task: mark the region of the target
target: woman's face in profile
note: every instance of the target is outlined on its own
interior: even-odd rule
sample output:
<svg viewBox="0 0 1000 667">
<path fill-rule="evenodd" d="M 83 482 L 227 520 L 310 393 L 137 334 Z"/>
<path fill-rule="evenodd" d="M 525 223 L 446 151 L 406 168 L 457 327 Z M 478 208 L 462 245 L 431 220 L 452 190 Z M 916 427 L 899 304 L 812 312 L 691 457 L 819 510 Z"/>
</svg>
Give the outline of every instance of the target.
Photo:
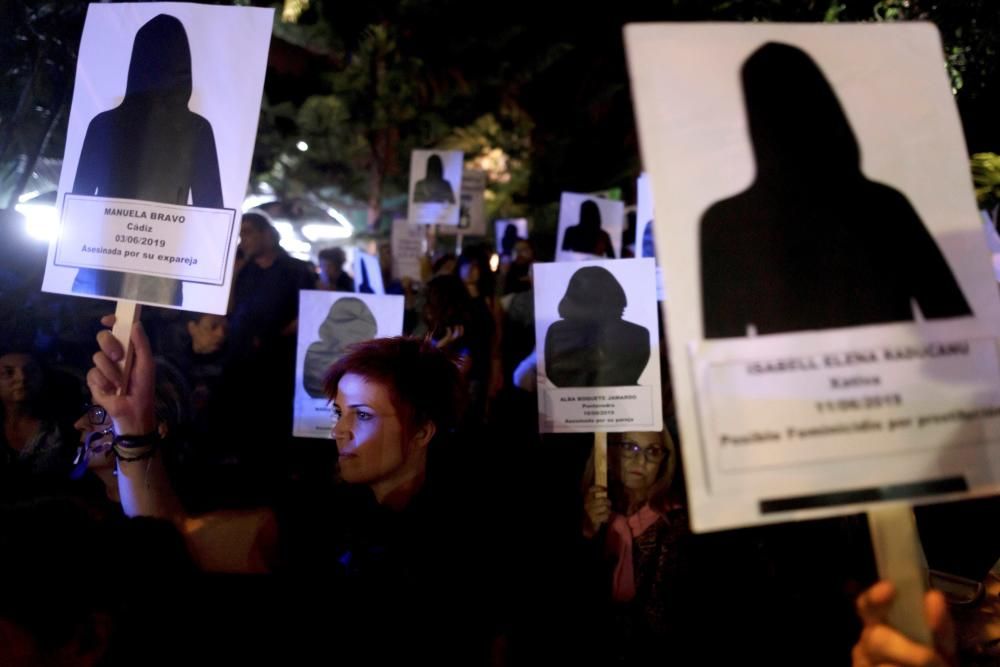
<svg viewBox="0 0 1000 667">
<path fill-rule="evenodd" d="M 341 475 L 345 482 L 371 485 L 391 479 L 405 463 L 406 457 L 402 424 L 386 386 L 378 382 L 371 381 L 359 375 L 349 373 L 340 378 L 333 407 L 334 419 L 332 434 L 337 443 Z"/>
<path fill-rule="evenodd" d="M 661 434 L 657 432 L 630 432 L 623 434 L 618 448 L 619 452 L 619 464 L 622 484 L 625 488 L 637 491 L 648 491 L 657 480 L 657 475 L 665 458 L 668 453 L 662 442 Z"/>
</svg>

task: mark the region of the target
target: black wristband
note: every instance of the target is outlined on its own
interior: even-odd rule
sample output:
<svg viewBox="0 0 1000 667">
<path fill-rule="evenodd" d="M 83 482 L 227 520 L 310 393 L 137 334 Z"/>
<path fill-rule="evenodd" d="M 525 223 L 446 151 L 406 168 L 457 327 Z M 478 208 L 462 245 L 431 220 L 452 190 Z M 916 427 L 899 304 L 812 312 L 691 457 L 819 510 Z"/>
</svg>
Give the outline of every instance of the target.
<svg viewBox="0 0 1000 667">
<path fill-rule="evenodd" d="M 161 441 L 159 433 L 155 431 L 151 433 L 142 435 L 116 435 L 113 440 L 114 447 L 124 449 L 139 448 L 158 445 Z"/>
</svg>

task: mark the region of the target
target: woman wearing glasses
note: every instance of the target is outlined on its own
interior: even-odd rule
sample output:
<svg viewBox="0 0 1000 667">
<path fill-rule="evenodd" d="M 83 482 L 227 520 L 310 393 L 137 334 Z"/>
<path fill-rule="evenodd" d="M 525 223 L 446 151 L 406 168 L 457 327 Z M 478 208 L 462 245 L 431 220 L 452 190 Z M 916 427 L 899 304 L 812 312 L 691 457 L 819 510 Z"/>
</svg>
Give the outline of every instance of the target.
<svg viewBox="0 0 1000 667">
<path fill-rule="evenodd" d="M 609 488 L 591 486 L 585 494 L 582 530 L 584 537 L 600 546 L 606 570 L 610 570 L 610 596 L 612 603 L 614 629 L 619 640 L 614 645 L 627 665 L 635 658 L 649 654 L 653 647 L 662 643 L 672 625 L 669 603 L 674 585 L 683 566 L 684 549 L 681 542 L 689 533 L 682 482 L 675 478 L 677 466 L 676 447 L 668 432 L 629 432 L 609 435 L 608 472 Z M 587 484 L 593 479 L 592 464 L 588 466 Z"/>
</svg>

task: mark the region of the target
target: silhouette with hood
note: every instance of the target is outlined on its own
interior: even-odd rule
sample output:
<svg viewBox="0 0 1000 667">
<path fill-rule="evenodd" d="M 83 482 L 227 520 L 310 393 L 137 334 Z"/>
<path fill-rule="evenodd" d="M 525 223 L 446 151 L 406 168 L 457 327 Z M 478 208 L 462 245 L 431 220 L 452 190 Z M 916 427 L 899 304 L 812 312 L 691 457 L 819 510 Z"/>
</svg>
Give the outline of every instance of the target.
<svg viewBox="0 0 1000 667">
<path fill-rule="evenodd" d="M 425 178 L 418 181 L 415 186 L 413 197 L 414 203 L 442 203 L 455 204 L 454 191 L 450 182 L 444 178 L 444 172 L 443 163 L 439 155 L 433 154 L 427 158 L 425 174 Z"/>
<path fill-rule="evenodd" d="M 756 179 L 746 191 L 712 205 L 701 218 L 700 235 L 704 338 L 720 338 L 913 321 L 912 301 L 927 319 L 971 316 L 971 310 L 942 253 L 905 196 L 891 187 L 868 180 L 860 170 L 860 149 L 837 96 L 814 61 L 800 49 L 784 44 L 766 43 L 744 63 L 741 74 L 748 124 L 756 162 Z"/>
<path fill-rule="evenodd" d="M 614 249 L 609 234 L 601 228 L 601 214 L 597 203 L 592 200 L 586 200 L 581 204 L 578 224 L 568 227 L 565 232 L 562 246 L 562 250 L 589 254 L 604 257 L 615 258 Z"/>
<path fill-rule="evenodd" d="M 219 169 L 213 130 L 208 120 L 188 109 L 192 88 L 191 54 L 185 28 L 176 17 L 160 14 L 139 28 L 134 40 L 124 99 L 118 106 L 94 116 L 87 129 L 72 190 L 73 194 L 132 199 L 178 205 L 217 208 L 224 208 Z M 182 301 L 181 281 L 102 270 L 80 269 L 73 285 L 74 292 L 179 305 Z"/>
<path fill-rule="evenodd" d="M 326 398 L 324 386 L 327 373 L 331 366 L 344 355 L 351 344 L 370 340 L 376 337 L 378 327 L 375 317 L 364 302 L 354 297 L 342 297 L 332 305 L 326 318 L 319 328 L 320 341 L 314 342 L 308 347 L 304 364 L 304 387 L 309 396 L 315 399 Z"/>
<path fill-rule="evenodd" d="M 647 328 L 621 319 L 628 301 L 625 292 L 612 273 L 601 267 L 589 266 L 577 270 L 571 277 L 565 294 L 558 307 L 561 319 L 550 326 L 545 337 L 544 363 L 546 376 L 557 387 L 583 387 L 636 385 L 650 358 L 650 335 Z"/>
</svg>

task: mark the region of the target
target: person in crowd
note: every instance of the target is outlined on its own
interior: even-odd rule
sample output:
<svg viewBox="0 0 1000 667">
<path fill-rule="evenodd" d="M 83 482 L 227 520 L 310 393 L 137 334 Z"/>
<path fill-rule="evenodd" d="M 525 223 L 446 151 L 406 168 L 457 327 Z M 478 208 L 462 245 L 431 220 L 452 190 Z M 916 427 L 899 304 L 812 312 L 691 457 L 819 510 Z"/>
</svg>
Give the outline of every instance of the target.
<svg viewBox="0 0 1000 667">
<path fill-rule="evenodd" d="M 318 289 L 332 291 L 355 292 L 354 280 L 344 271 L 343 267 L 346 261 L 346 254 L 342 247 L 336 246 L 322 249 L 318 255 L 321 277 L 317 285 Z"/>
<path fill-rule="evenodd" d="M 460 361 L 471 399 L 466 414 L 468 419 L 475 422 L 483 420 L 487 408 L 494 354 L 495 326 L 493 316 L 484 300 L 477 301 L 471 297 L 466 283 L 456 275 L 441 275 L 430 280 L 425 289 L 425 301 L 423 309 L 423 321 L 427 332 L 436 345 L 456 356 Z M 466 275 L 475 275 L 476 269 L 466 270 Z"/>
<path fill-rule="evenodd" d="M 266 351 L 284 341 L 294 341 L 297 318 L 298 290 L 315 288 L 315 280 L 305 263 L 290 256 L 280 247 L 278 234 L 265 213 L 252 211 L 243 215 L 240 231 L 240 250 L 244 259 L 233 279 L 233 297 L 230 320 L 233 341 L 239 354 L 262 349 Z"/>
<path fill-rule="evenodd" d="M 457 268 L 457 257 L 451 253 L 444 253 L 434 259 L 431 266 L 432 277 L 443 275 L 451 275 L 455 273 Z"/>
<path fill-rule="evenodd" d="M 502 274 L 501 278 L 502 286 L 501 290 L 503 295 L 525 291 L 531 288 L 530 269 L 534 259 L 534 249 L 530 241 L 526 239 L 517 239 L 514 243 L 510 261 L 506 263 L 501 263 Z"/>
<path fill-rule="evenodd" d="M 332 433 L 340 454 L 339 469 L 344 485 L 291 501 L 292 511 L 277 510 L 280 557 L 273 569 L 296 580 L 304 576 L 309 585 L 291 585 L 290 596 L 324 595 L 325 604 L 314 598 L 297 606 L 294 647 L 309 645 L 333 631 L 345 640 L 341 656 L 377 658 L 409 654 L 424 655 L 485 650 L 480 636 L 464 627 L 476 613 L 476 600 L 467 598 L 475 558 L 457 564 L 450 556 L 466 547 L 475 531 L 454 532 L 455 519 L 472 529 L 476 521 L 464 523 L 462 505 L 454 503 L 448 476 L 434 473 L 433 450 L 447 451 L 464 397 L 459 369 L 447 355 L 427 340 L 400 337 L 363 342 L 335 363 L 328 374 L 327 393 L 333 403 L 335 418 Z M 105 330 L 97 338 L 101 349 L 87 378 L 95 401 L 108 409 L 115 430 L 120 495 L 126 514 L 176 519 L 178 510 L 158 452 L 159 439 L 154 408 L 154 363 L 141 324 L 130 332 L 136 355 L 131 377 L 127 380 L 115 362 L 123 357 L 122 346 Z M 209 570 L 225 559 L 234 538 L 247 545 L 261 542 L 261 532 L 274 526 L 246 523 L 230 528 L 229 541 L 203 539 L 200 543 L 189 527 L 182 531 L 197 562 Z M 443 617 L 426 614 L 425 601 L 431 597 L 458 596 Z M 374 641 L 386 632 L 393 633 L 394 642 Z M 109 327 L 115 319 L 110 315 L 104 322 Z"/>
<path fill-rule="evenodd" d="M 609 489 L 593 485 L 593 462 L 588 466 L 584 482 L 591 485 L 585 494 L 582 533 L 586 539 L 598 543 L 611 575 L 607 587 L 614 609 L 616 641 L 625 664 L 633 664 L 636 657 L 648 654 L 658 645 L 666 646 L 671 630 L 672 613 L 678 612 L 671 599 L 673 582 L 681 574 L 683 550 L 679 544 L 690 532 L 683 503 L 684 495 L 677 464 L 677 449 L 669 433 L 665 432 L 634 432 L 609 434 L 608 471 Z"/>
<path fill-rule="evenodd" d="M 193 559 L 203 570 L 215 572 L 256 573 L 267 571 L 274 563 L 274 518 L 270 512 L 262 510 L 217 510 L 195 513 L 189 511 L 193 504 L 198 510 L 198 489 L 191 489 L 191 480 L 198 472 L 192 465 L 192 453 L 186 438 L 190 417 L 188 394 L 183 378 L 168 362 L 154 359 L 148 340 L 139 326 L 131 336 L 136 351 L 135 372 L 130 389 L 132 396 L 118 396 L 116 391 L 109 392 L 108 377 L 123 381 L 120 369 L 114 364 L 114 372 L 107 365 L 110 357 L 103 351 L 95 355 L 95 364 L 87 378 L 94 405 L 76 422 L 84 445 L 83 465 L 104 482 L 108 499 L 119 502 L 125 515 L 162 519 L 173 524 L 184 538 Z M 106 329 L 99 334 L 99 344 L 120 359 L 123 349 Z M 103 320 L 109 326 L 114 322 L 114 315 Z"/>
<path fill-rule="evenodd" d="M 216 426 L 208 436 L 221 459 L 232 460 L 241 485 L 263 491 L 270 488 L 280 470 L 271 459 L 269 448 L 288 439 L 291 432 L 296 338 L 298 319 L 298 294 L 301 289 L 314 289 L 315 281 L 304 262 L 291 257 L 280 247 L 278 234 L 266 214 L 252 211 L 243 215 L 240 234 L 240 248 L 246 261 L 234 279 L 232 302 L 229 318 L 230 328 L 226 369 L 219 393 L 222 398 L 215 421 Z M 270 418 L 252 424 L 242 418 L 246 413 L 266 415 Z"/>
<path fill-rule="evenodd" d="M 50 480 L 65 478 L 71 466 L 72 456 L 70 442 L 55 413 L 60 406 L 51 404 L 42 367 L 32 354 L 20 352 L 8 352 L 0 356 L 0 405 L 3 429 L 0 445 L 0 474 L 9 484 L 15 481 Z"/>
<path fill-rule="evenodd" d="M 179 325 L 172 328 L 171 335 L 161 346 L 161 352 L 183 375 L 191 390 L 191 402 L 196 415 L 201 414 L 206 408 L 217 390 L 223 376 L 229 328 L 226 316 L 195 312 L 186 312 Z"/>
</svg>

